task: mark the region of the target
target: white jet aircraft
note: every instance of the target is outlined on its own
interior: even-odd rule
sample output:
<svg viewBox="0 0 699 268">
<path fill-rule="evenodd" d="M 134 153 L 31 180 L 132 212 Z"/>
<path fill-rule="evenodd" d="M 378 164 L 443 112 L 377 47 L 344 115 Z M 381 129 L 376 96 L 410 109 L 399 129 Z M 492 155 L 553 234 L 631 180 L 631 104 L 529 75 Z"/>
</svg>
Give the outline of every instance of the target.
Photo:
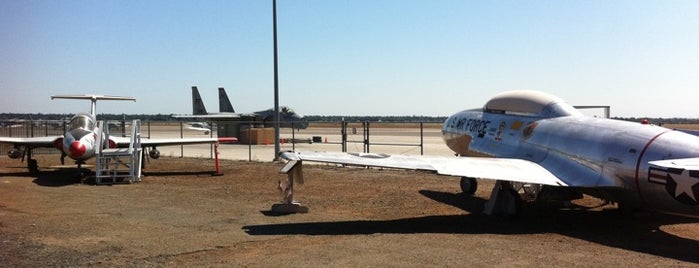
<svg viewBox="0 0 699 268">
<path fill-rule="evenodd" d="M 483 108 L 461 111 L 449 117 L 444 123 L 442 130 L 445 143 L 458 157 L 418 156 L 349 153 L 295 152 L 282 153 L 282 157 L 291 161 L 282 171 L 289 174 L 285 203 L 292 206 L 293 180 L 303 178 L 300 166 L 301 161 L 325 162 L 342 164 L 432 171 L 442 175 L 460 176 L 462 192 L 473 195 L 478 185 L 475 178 L 497 180 L 485 209 L 486 214 L 512 215 L 517 213 L 522 201 L 520 194 L 525 193 L 536 199 L 572 200 L 586 194 L 617 203 L 620 207 L 648 209 L 671 214 L 699 217 L 699 137 L 659 126 L 602 118 L 585 117 L 573 107 L 557 97 L 537 91 L 511 91 L 497 95 L 486 103 Z"/>
<path fill-rule="evenodd" d="M 204 135 L 208 135 L 212 130 L 212 126 L 209 124 L 205 122 L 189 122 L 191 123 L 187 123 L 187 129 L 193 130 L 195 131 L 199 131 L 203 132 Z"/>
<path fill-rule="evenodd" d="M 94 95 L 60 95 L 50 97 L 53 99 L 84 99 L 91 100 L 91 113 L 79 113 L 72 117 L 69 124 L 69 129 L 61 136 L 34 137 L 26 138 L 0 137 L 0 143 L 13 144 L 15 147 L 8 152 L 8 156 L 14 159 L 26 156 L 28 168 L 31 173 L 38 173 L 38 165 L 36 160 L 32 158 L 32 149 L 39 147 L 54 147 L 62 152 L 61 161 L 63 165 L 65 155 L 75 160 L 79 168 L 88 159 L 94 156 L 97 149 L 95 145 L 97 137 L 98 130 L 96 122 L 96 102 L 99 100 L 126 100 L 135 101 L 135 98 L 129 97 Z M 228 138 L 219 137 L 221 138 L 186 138 L 164 139 L 142 139 L 141 146 L 145 148 L 150 146 L 149 156 L 154 159 L 158 158 L 160 154 L 156 147 L 158 146 L 212 143 L 218 142 L 223 143 L 237 142 L 237 138 L 232 137 Z M 129 146 L 131 138 L 107 136 L 104 145 L 112 148 Z"/>
</svg>

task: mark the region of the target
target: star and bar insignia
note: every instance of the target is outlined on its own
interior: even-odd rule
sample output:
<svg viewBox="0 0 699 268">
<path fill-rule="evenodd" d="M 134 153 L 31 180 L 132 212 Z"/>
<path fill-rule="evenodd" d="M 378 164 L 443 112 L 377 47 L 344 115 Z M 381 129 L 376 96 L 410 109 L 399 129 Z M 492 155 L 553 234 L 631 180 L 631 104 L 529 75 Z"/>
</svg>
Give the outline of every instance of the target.
<svg viewBox="0 0 699 268">
<path fill-rule="evenodd" d="M 683 204 L 695 206 L 699 204 L 697 193 L 699 193 L 699 171 L 680 169 L 663 169 L 651 167 L 649 169 L 648 178 L 649 182 L 664 185 L 667 192 L 675 199 Z"/>
</svg>

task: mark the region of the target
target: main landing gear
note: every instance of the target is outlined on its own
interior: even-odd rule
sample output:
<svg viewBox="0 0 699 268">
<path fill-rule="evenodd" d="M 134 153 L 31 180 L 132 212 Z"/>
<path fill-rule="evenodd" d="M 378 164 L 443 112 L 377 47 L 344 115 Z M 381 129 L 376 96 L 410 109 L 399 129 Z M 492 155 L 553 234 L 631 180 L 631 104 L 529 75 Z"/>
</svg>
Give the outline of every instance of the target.
<svg viewBox="0 0 699 268">
<path fill-rule="evenodd" d="M 38 164 L 37 160 L 33 159 L 27 159 L 27 165 L 29 173 L 33 175 L 37 175 L 39 173 Z"/>
<path fill-rule="evenodd" d="M 475 178 L 467 177 L 462 177 L 460 181 L 460 186 L 463 193 L 464 194 L 470 196 L 474 195 L 476 191 L 478 186 L 477 181 Z"/>
<path fill-rule="evenodd" d="M 39 171 L 38 167 L 38 163 L 37 160 L 33 159 L 32 156 L 32 147 L 27 146 L 25 149 L 26 154 L 27 158 L 27 165 L 29 173 L 33 175 L 38 175 Z"/>
<path fill-rule="evenodd" d="M 513 183 L 505 181 L 496 181 L 491 193 L 490 198 L 485 205 L 484 209 L 484 213 L 488 215 L 507 216 L 515 216 L 520 213 L 522 205 L 522 199 L 518 191 L 514 187 L 522 188 L 521 185 L 513 185 Z M 464 194 L 470 196 L 474 195 L 478 186 L 476 178 L 462 177 L 460 181 L 460 187 Z"/>
</svg>

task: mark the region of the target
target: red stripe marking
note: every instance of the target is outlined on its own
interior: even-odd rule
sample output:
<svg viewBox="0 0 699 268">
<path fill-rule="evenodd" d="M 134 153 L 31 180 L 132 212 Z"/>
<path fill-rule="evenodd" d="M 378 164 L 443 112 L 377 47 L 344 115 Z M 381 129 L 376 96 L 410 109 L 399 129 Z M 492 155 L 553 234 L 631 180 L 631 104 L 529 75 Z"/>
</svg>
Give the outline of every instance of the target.
<svg viewBox="0 0 699 268">
<path fill-rule="evenodd" d="M 218 142 L 223 143 L 235 143 L 239 140 L 237 138 L 233 137 L 219 137 L 218 140 Z"/>
<path fill-rule="evenodd" d="M 646 145 L 645 145 L 638 158 L 636 166 L 635 178 L 637 191 L 642 202 L 647 204 L 647 202 L 643 196 L 640 189 L 639 175 L 641 160 L 642 160 L 644 155 L 649 147 L 657 138 L 666 133 L 671 131 L 673 130 L 667 130 L 665 131 L 660 133 L 655 136 L 648 141 Z"/>
</svg>

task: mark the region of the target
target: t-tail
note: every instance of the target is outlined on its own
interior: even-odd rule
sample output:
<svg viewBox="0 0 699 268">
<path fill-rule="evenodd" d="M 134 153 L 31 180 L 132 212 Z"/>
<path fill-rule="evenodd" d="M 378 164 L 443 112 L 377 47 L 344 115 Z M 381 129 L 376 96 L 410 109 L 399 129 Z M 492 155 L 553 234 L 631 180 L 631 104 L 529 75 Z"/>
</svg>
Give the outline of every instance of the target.
<svg viewBox="0 0 699 268">
<path fill-rule="evenodd" d="M 223 87 L 219 87 L 218 89 L 219 95 L 219 111 L 222 113 L 226 112 L 227 113 L 235 113 L 235 111 Z"/>
<path fill-rule="evenodd" d="M 94 119 L 96 116 L 96 104 L 97 100 L 125 100 L 136 101 L 136 99 L 132 97 L 117 96 L 95 95 L 91 95 L 85 94 L 87 95 L 59 95 L 51 96 L 51 99 L 86 99 L 91 100 L 91 109 L 90 113 Z"/>
<path fill-rule="evenodd" d="M 208 114 L 204 105 L 201 97 L 196 86 L 192 86 L 192 93 L 193 111 L 193 115 L 204 115 Z"/>
</svg>

